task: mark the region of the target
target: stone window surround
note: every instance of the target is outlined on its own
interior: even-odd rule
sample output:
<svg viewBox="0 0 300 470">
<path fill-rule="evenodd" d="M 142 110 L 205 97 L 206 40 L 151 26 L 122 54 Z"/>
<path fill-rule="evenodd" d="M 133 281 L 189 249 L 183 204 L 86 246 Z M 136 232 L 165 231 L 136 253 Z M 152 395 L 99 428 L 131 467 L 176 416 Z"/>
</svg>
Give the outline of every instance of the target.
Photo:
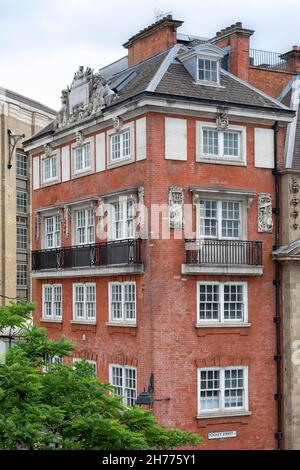
<svg viewBox="0 0 300 470">
<path fill-rule="evenodd" d="M 41 188 L 49 186 L 60 183 L 61 181 L 61 161 L 60 156 L 61 152 L 60 149 L 56 149 L 58 150 L 53 150 L 49 156 L 45 154 L 41 155 L 40 158 L 40 176 L 41 184 L 40 186 Z M 52 178 L 48 180 L 44 180 L 43 162 L 48 158 L 52 158 L 50 157 L 56 157 L 56 172 L 57 174 L 55 178 Z"/>
<path fill-rule="evenodd" d="M 107 169 L 110 169 L 124 165 L 132 163 L 135 161 L 135 121 L 131 121 L 131 122 L 123 124 L 122 128 L 118 133 L 114 128 L 109 130 L 106 132 L 107 138 Z M 111 152 L 111 136 L 116 134 L 125 132 L 126 130 L 130 130 L 130 157 L 123 158 L 118 161 L 112 162 L 110 158 Z"/>
<path fill-rule="evenodd" d="M 200 235 L 200 209 L 199 200 L 209 200 L 235 202 L 240 202 L 241 217 L 240 236 L 239 240 L 247 240 L 248 227 L 247 226 L 248 219 L 247 214 L 252 203 L 254 195 L 254 193 L 245 193 L 237 191 L 223 190 L 213 189 L 198 189 L 194 188 L 196 189 L 192 189 L 193 195 L 193 203 L 196 210 L 196 227 L 197 239 L 201 238 Z"/>
<path fill-rule="evenodd" d="M 91 167 L 82 171 L 75 171 L 74 168 L 74 149 L 78 147 L 80 146 L 75 142 L 70 146 L 71 152 L 70 157 L 71 155 L 71 179 L 75 179 L 81 177 L 92 174 L 95 172 L 95 144 L 94 140 L 95 140 L 94 136 L 90 137 L 88 137 L 84 138 L 82 146 L 83 145 L 90 144 L 90 145 Z"/>
<path fill-rule="evenodd" d="M 231 131 L 235 131 L 240 133 L 240 146 L 241 154 L 239 157 L 223 156 L 209 156 L 203 154 L 203 130 L 206 129 L 217 130 L 217 126 L 215 122 L 203 121 L 196 121 L 196 162 L 216 164 L 230 165 L 237 166 L 247 166 L 247 126 L 229 125 L 226 130 Z M 223 131 L 217 131 L 221 133 L 225 131 Z"/>
</svg>

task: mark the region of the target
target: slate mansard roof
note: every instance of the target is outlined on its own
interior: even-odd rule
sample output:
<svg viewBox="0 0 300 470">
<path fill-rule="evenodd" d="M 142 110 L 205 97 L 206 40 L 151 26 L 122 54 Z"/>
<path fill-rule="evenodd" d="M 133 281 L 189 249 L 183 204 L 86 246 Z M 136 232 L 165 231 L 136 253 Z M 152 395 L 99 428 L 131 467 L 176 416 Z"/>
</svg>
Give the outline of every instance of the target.
<svg viewBox="0 0 300 470">
<path fill-rule="evenodd" d="M 185 47 L 181 44 L 176 44 L 171 48 L 128 69 L 126 57 L 114 63 L 112 69 L 114 74 L 108 77 L 109 65 L 103 69 L 111 87 L 117 94 L 117 98 L 110 107 L 104 108 L 104 114 L 111 108 L 115 109 L 118 105 L 127 101 L 137 100 L 144 96 L 150 97 L 175 98 L 185 101 L 192 101 L 214 106 L 229 106 L 242 107 L 291 114 L 291 110 L 281 102 L 270 97 L 264 93 L 226 71 L 221 68 L 220 86 L 207 86 L 196 83 L 177 56 L 190 49 L 189 45 Z M 55 132 L 55 126 L 53 122 L 33 136 L 29 141 L 31 142 Z"/>
</svg>

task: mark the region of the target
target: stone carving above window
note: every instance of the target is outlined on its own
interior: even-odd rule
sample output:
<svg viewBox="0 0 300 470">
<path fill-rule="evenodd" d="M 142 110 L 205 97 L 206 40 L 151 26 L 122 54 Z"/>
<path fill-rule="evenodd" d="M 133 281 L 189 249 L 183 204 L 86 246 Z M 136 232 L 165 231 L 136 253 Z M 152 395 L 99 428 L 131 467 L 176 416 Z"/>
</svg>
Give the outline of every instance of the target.
<svg viewBox="0 0 300 470">
<path fill-rule="evenodd" d="M 176 186 L 170 188 L 169 193 L 169 227 L 175 229 L 180 229 L 183 227 L 184 217 L 184 197 L 182 188 Z"/>
<path fill-rule="evenodd" d="M 268 193 L 263 193 L 258 195 L 258 232 L 262 233 L 263 232 L 272 233 L 273 229 L 272 210 L 272 196 Z"/>
<path fill-rule="evenodd" d="M 223 108 L 219 108 L 217 113 L 216 120 L 216 124 L 217 128 L 219 131 L 223 131 L 227 129 L 229 125 L 229 121 L 228 110 L 227 108 L 221 109 Z"/>
<path fill-rule="evenodd" d="M 98 73 L 94 73 L 92 69 L 88 67 L 85 70 L 83 66 L 80 66 L 78 71 L 74 75 L 73 81 L 70 87 L 62 90 L 61 101 L 61 108 L 58 112 L 56 122 L 58 128 L 62 128 L 70 124 L 78 122 L 97 113 L 101 113 L 104 108 L 111 105 L 118 95 L 110 88 L 108 83 L 104 77 Z"/>
</svg>

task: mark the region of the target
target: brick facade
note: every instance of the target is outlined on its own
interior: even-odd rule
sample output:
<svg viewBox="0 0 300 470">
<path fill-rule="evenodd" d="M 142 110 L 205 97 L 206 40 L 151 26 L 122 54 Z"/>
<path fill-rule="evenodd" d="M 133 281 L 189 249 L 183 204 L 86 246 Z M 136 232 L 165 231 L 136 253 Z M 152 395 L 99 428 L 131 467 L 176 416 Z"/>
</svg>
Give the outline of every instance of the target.
<svg viewBox="0 0 300 470">
<path fill-rule="evenodd" d="M 255 167 L 255 128 L 272 130 L 272 119 L 267 123 L 260 118 L 250 118 L 242 113 L 230 118 L 230 126 L 246 126 L 246 147 L 247 161 L 245 165 L 214 164 L 196 161 L 196 121 L 215 124 L 215 117 L 207 117 L 207 111 L 158 110 L 154 112 L 142 109 L 136 112 L 138 118 L 147 117 L 146 159 L 108 169 L 108 146 L 106 141 L 106 170 L 34 190 L 32 199 L 33 213 L 57 207 L 63 208 L 66 204 L 107 195 L 143 186 L 150 227 L 153 204 L 168 204 L 169 189 L 174 186 L 182 188 L 185 204 L 193 204 L 192 187 L 209 188 L 228 192 L 239 191 L 253 194 L 246 216 L 246 232 L 244 240 L 263 241 L 263 274 L 259 276 L 214 274 L 182 275 L 181 265 L 185 262 L 185 242 L 180 237 L 181 229 L 171 230 L 171 240 L 155 239 L 142 240 L 142 259 L 145 273 L 139 275 L 131 274 L 94 276 L 92 267 L 89 275 L 58 279 L 56 274 L 49 274 L 47 279 L 34 278 L 33 295 L 38 304 L 34 323 L 47 327 L 50 337 L 58 339 L 62 334 L 74 341 L 76 348 L 74 356 L 96 361 L 99 380 L 109 381 L 109 363 L 137 367 L 137 394 L 148 387 L 150 376 L 154 374 L 154 399 L 153 412 L 161 424 L 203 434 L 205 441 L 205 449 L 275 449 L 277 445 L 275 434 L 277 430 L 276 385 L 276 327 L 273 320 L 275 309 L 275 265 L 271 255 L 274 242 L 274 231 L 270 233 L 258 233 L 258 195 L 267 192 L 275 202 L 275 188 L 272 168 Z M 248 384 L 249 406 L 248 412 L 214 417 L 197 416 L 197 368 L 248 366 Z M 197 281 L 248 283 L 248 325 L 197 328 Z M 249 38 L 252 32 L 241 28 L 238 23 L 232 36 L 226 30 L 217 34 L 214 44 L 220 47 L 231 46 L 231 73 L 257 86 L 261 84 L 261 73 L 269 76 L 263 83 L 263 89 L 275 98 L 292 75 L 249 68 Z M 137 297 L 137 324 L 133 326 L 109 325 L 108 284 L 113 281 L 135 281 Z M 96 282 L 96 325 L 72 322 L 72 283 Z M 129 64 L 133 65 L 148 57 L 164 50 L 174 43 L 174 25 L 155 31 L 155 41 L 150 34 L 129 44 Z M 165 119 L 168 117 L 186 120 L 187 161 L 165 159 Z M 42 322 L 42 285 L 58 282 L 63 286 L 63 322 Z M 279 166 L 283 169 L 285 129 L 284 122 L 278 132 L 278 150 Z M 237 438 L 224 440 L 207 440 L 208 432 L 237 431 Z M 63 144 L 54 138 L 52 144 L 53 151 L 70 146 L 75 142 L 74 129 L 70 129 L 69 137 L 63 137 Z M 101 122 L 101 128 L 84 131 L 84 137 L 95 139 L 96 135 L 112 129 L 111 120 L 106 127 Z M 41 250 L 42 230 L 39 224 L 33 235 L 33 250 Z M 68 239 L 62 231 L 62 247 L 72 246 L 72 222 L 68 217 L 69 231 Z M 43 151 L 37 142 L 31 157 L 41 156 Z M 136 131 L 136 117 L 124 117 L 124 123 L 133 122 Z M 192 214 L 194 231 L 196 227 L 196 211 L 193 207 Z M 92 158 L 96 160 L 96 139 Z"/>
</svg>

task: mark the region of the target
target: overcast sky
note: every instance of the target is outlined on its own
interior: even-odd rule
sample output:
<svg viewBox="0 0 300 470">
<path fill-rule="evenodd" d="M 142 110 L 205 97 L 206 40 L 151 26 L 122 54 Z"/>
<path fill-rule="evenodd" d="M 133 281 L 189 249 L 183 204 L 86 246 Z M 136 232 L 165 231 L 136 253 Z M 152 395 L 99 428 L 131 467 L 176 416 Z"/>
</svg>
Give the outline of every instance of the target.
<svg viewBox="0 0 300 470">
<path fill-rule="evenodd" d="M 216 31 L 237 21 L 242 21 L 244 26 L 257 31 L 252 38 L 252 47 L 277 52 L 286 52 L 292 45 L 300 44 L 300 0 L 250 0 L 246 2 L 239 0 L 213 0 L 209 2 L 198 0 L 107 0 L 4 0 L 0 0 L 0 86 L 10 89 L 42 102 L 56 109 L 59 107 L 61 89 L 71 82 L 74 73 L 80 64 L 97 69 L 127 54 L 121 45 L 131 36 L 154 21 L 158 12 L 172 12 L 174 18 L 185 21 L 180 32 L 208 37 L 212 37 Z"/>
</svg>

